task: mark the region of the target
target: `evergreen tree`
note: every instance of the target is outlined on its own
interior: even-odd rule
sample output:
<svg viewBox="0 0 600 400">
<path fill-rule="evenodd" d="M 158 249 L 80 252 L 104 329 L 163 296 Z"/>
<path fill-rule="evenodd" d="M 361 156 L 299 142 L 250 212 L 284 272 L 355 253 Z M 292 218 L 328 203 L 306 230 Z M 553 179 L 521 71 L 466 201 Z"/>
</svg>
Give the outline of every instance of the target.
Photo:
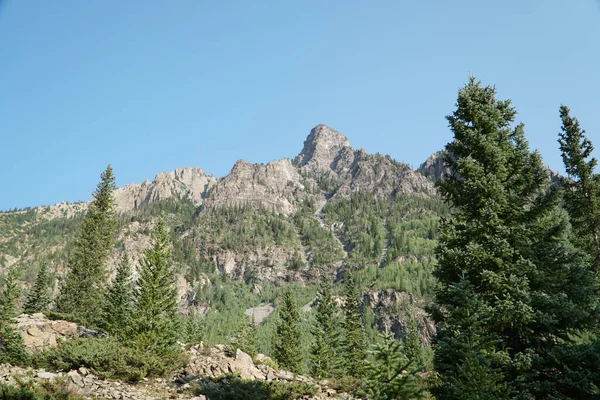
<svg viewBox="0 0 600 400">
<path fill-rule="evenodd" d="M 507 385 L 503 383 L 504 377 L 501 370 L 491 362 L 495 360 L 501 361 L 506 355 L 506 351 L 499 351 L 495 347 L 499 341 L 499 335 L 485 329 L 491 315 L 490 307 L 485 305 L 469 280 L 462 275 L 457 283 L 448 285 L 446 296 L 452 301 L 447 301 L 447 308 L 445 312 L 444 324 L 435 339 L 435 368 L 441 372 L 439 381 L 432 390 L 436 394 L 436 398 L 445 399 L 477 399 L 488 400 L 509 398 Z"/>
<path fill-rule="evenodd" d="M 0 363 L 7 363 L 18 364 L 27 361 L 27 355 L 20 332 L 15 328 L 12 318 L 16 316 L 16 303 L 18 299 L 20 291 L 16 283 L 16 270 L 10 269 L 2 279 L 3 288 L 0 297 Z"/>
<path fill-rule="evenodd" d="M 481 86 L 473 77 L 459 92 L 456 111 L 447 118 L 455 140 L 447 145 L 446 163 L 451 175 L 438 183 L 439 190 L 445 200 L 453 207 L 452 214 L 442 222 L 437 252 L 438 266 L 435 273 L 440 283 L 434 317 L 441 327 L 434 361 L 442 382 L 436 389 L 437 399 L 474 398 L 460 389 L 474 385 L 473 380 L 483 389 L 469 392 L 482 396 L 497 387 L 498 399 L 506 384 L 511 395 L 527 398 L 566 398 L 556 380 L 553 351 L 572 346 L 572 337 L 595 322 L 593 281 L 588 271 L 581 268 L 581 254 L 572 247 L 568 220 L 560 208 L 557 192 L 548 188 L 549 176 L 537 152 L 530 152 L 521 124 L 511 127 L 517 113 L 508 101 L 496 100 L 494 88 Z M 458 310 L 465 305 L 465 298 L 476 300 L 478 319 L 486 322 L 466 336 L 456 330 L 468 328 L 471 314 Z M 580 382 L 581 398 L 590 387 L 590 382 Z M 462 280 L 462 288 L 469 293 L 458 297 L 455 289 Z"/>
<path fill-rule="evenodd" d="M 383 337 L 382 343 L 376 345 L 373 352 L 373 361 L 367 365 L 366 370 L 365 387 L 369 395 L 368 398 L 375 400 L 405 400 L 422 399 L 426 398 L 424 394 L 423 382 L 418 370 L 414 367 L 414 363 L 405 356 L 402 352 L 402 347 L 401 343 L 395 340 L 391 334 L 387 333 Z"/>
<path fill-rule="evenodd" d="M 198 316 L 193 314 L 186 317 L 181 325 L 183 327 L 182 340 L 185 343 L 190 346 L 196 345 L 202 343 L 204 339 L 204 328 L 202 323 L 202 319 Z"/>
<path fill-rule="evenodd" d="M 332 297 L 332 282 L 330 278 L 327 274 L 323 273 L 320 278 L 318 290 L 314 304 L 315 316 L 315 325 L 313 328 L 313 332 L 314 339 L 311 348 L 311 376 L 318 378 L 325 378 L 335 375 L 338 365 L 340 341 L 338 329 L 338 322 L 336 317 L 337 309 Z"/>
<path fill-rule="evenodd" d="M 50 301 L 50 298 L 48 292 L 48 282 L 49 284 L 48 268 L 46 263 L 42 263 L 33 286 L 24 305 L 24 313 L 31 314 L 42 312 L 46 310 Z"/>
<path fill-rule="evenodd" d="M 576 244 L 593 257 L 594 263 L 594 272 L 600 272 L 600 174 L 593 173 L 597 165 L 597 160 L 591 156 L 594 148 L 592 143 L 586 136 L 584 130 L 580 128 L 578 120 L 569 115 L 570 109 L 562 104 L 560 108 L 560 115 L 562 122 L 562 131 L 559 135 L 559 144 L 568 178 L 562 180 L 562 185 L 565 189 L 563 194 L 565 207 L 569 214 L 571 223 L 576 233 Z"/>
<path fill-rule="evenodd" d="M 253 357 L 257 354 L 256 333 L 256 326 L 255 319 L 253 314 L 250 320 L 246 321 L 242 324 L 236 337 L 235 344 L 234 342 L 233 347 L 239 349 L 245 353 Z"/>
<path fill-rule="evenodd" d="M 303 361 L 302 357 L 301 338 L 301 333 L 299 325 L 300 315 L 295 298 L 291 289 L 287 288 L 284 293 L 279 309 L 278 318 L 274 340 L 274 356 L 280 367 L 298 374 L 301 370 Z"/>
<path fill-rule="evenodd" d="M 160 355 L 172 354 L 178 350 L 176 344 L 178 335 L 177 304 L 178 295 L 176 285 L 175 269 L 171 261 L 171 253 L 167 229 L 163 221 L 159 219 L 154 232 L 154 245 L 150 248 L 145 250 L 141 262 L 135 295 L 135 319 L 133 323 L 133 344 L 143 350 Z"/>
<path fill-rule="evenodd" d="M 71 256 L 68 261 L 67 270 L 56 304 L 58 311 L 70 315 L 83 322 L 92 324 L 97 323 L 101 312 L 103 293 L 107 277 L 106 261 L 110 251 L 114 245 L 117 222 L 116 213 L 112 194 L 115 188 L 115 179 L 110 164 L 101 175 L 101 180 L 93 193 L 93 197 L 74 244 Z"/>
<path fill-rule="evenodd" d="M 131 326 L 133 315 L 133 288 L 131 280 L 131 269 L 128 256 L 124 254 L 118 266 L 114 280 L 105 295 L 103 305 L 101 327 L 117 337 L 124 338 Z"/>
<path fill-rule="evenodd" d="M 345 289 L 346 301 L 343 308 L 344 318 L 343 324 L 345 333 L 344 341 L 343 345 L 344 349 L 344 368 L 347 375 L 355 377 L 362 377 L 364 372 L 363 368 L 366 357 L 366 342 L 363 316 L 361 312 L 362 302 L 356 285 L 352 276 L 348 273 L 345 279 Z"/>
<path fill-rule="evenodd" d="M 427 361 L 425 358 L 425 354 L 423 346 L 421 343 L 418 325 L 417 321 L 414 315 L 407 313 L 406 324 L 406 331 L 402 341 L 403 353 L 412 364 L 413 368 L 420 370 L 427 370 Z"/>
</svg>

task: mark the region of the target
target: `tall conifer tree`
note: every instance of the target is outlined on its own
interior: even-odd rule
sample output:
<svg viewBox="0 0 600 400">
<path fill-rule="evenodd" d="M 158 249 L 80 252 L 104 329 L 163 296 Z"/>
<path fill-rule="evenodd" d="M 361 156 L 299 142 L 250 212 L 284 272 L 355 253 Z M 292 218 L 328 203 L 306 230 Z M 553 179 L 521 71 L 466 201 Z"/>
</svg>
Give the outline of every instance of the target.
<svg viewBox="0 0 600 400">
<path fill-rule="evenodd" d="M 115 278 L 105 295 L 102 312 L 102 328 L 119 337 L 124 338 L 131 328 L 133 313 L 133 288 L 131 280 L 131 269 L 128 256 L 124 254 L 118 266 Z"/>
<path fill-rule="evenodd" d="M 2 279 L 1 283 L 0 302 L 0 363 L 8 363 L 17 364 L 22 363 L 27 360 L 27 355 L 21 334 L 17 329 L 12 318 L 16 316 L 16 305 L 20 292 L 16 282 L 16 270 L 10 269 Z"/>
<path fill-rule="evenodd" d="M 24 306 L 24 312 L 30 314 L 42 312 L 46 310 L 50 301 L 50 298 L 48 292 L 48 280 L 49 280 L 47 264 L 43 263 L 40 268 L 33 286 L 29 294 L 26 302 Z"/>
<path fill-rule="evenodd" d="M 459 91 L 456 111 L 447 118 L 455 139 L 446 146 L 450 176 L 438 183 L 440 193 L 453 208 L 452 214 L 442 222 L 437 252 L 438 266 L 435 273 L 442 287 L 437 292 L 435 319 L 442 327 L 437 338 L 435 366 L 441 377 L 441 383 L 435 389 L 437 399 L 460 399 L 481 396 L 537 398 L 566 398 L 556 370 L 562 367 L 554 361 L 556 352 L 572 345 L 572 336 L 594 323 L 593 305 L 595 297 L 590 274 L 580 267 L 581 255 L 572 246 L 567 216 L 560 210 L 557 192 L 548 189 L 549 177 L 538 153 L 529 151 L 522 124 L 511 126 L 517 113 L 508 101 L 497 100 L 495 88 L 482 86 L 472 77 L 465 87 Z M 473 320 L 473 312 L 484 324 L 470 327 L 469 320 Z M 465 310 L 465 302 L 469 299 L 474 305 Z"/>
<path fill-rule="evenodd" d="M 101 314 L 102 300 L 107 277 L 106 261 L 110 251 L 114 246 L 117 221 L 113 195 L 115 187 L 115 179 L 110 164 L 101 175 L 101 179 L 95 191 L 87 213 L 84 218 L 68 262 L 66 275 L 62 284 L 56 305 L 59 312 L 71 315 L 84 322 L 94 324 L 98 323 Z"/>
<path fill-rule="evenodd" d="M 135 319 L 133 323 L 133 338 L 134 344 L 145 351 L 153 352 L 158 355 L 167 355 L 177 351 L 178 325 L 177 313 L 178 309 L 178 297 L 174 265 L 171 260 L 171 252 L 167 229 L 163 220 L 159 220 L 154 231 L 154 245 L 150 248 L 145 250 L 139 271 L 139 277 L 135 294 Z"/>
<path fill-rule="evenodd" d="M 560 108 L 560 115 L 562 122 L 562 131 L 559 135 L 559 144 L 568 178 L 561 181 L 564 188 L 564 203 L 570 217 L 572 225 L 576 232 L 576 242 L 578 246 L 592 256 L 595 273 L 600 272 L 600 174 L 596 173 L 597 161 L 592 155 L 594 147 L 592 143 L 586 136 L 577 119 L 570 116 L 570 109 L 562 104 Z"/>
<path fill-rule="evenodd" d="M 343 345 L 344 347 L 344 368 L 347 375 L 355 377 L 362 377 L 364 372 L 364 364 L 366 357 L 366 341 L 363 315 L 362 314 L 362 302 L 358 289 L 352 277 L 349 272 L 345 278 L 345 291 L 346 301 L 343 308 L 344 318 L 343 326 L 345 333 Z"/>
<path fill-rule="evenodd" d="M 298 374 L 301 370 L 303 361 L 302 357 L 301 338 L 301 333 L 299 325 L 300 319 L 300 315 L 294 294 L 288 287 L 284 293 L 279 307 L 278 318 L 274 340 L 274 356 L 280 367 Z"/>
<path fill-rule="evenodd" d="M 336 372 L 339 356 L 340 341 L 337 317 L 337 309 L 332 297 L 332 283 L 331 279 L 327 274 L 323 273 L 320 278 L 318 292 L 314 303 L 315 317 L 315 325 L 313 328 L 313 335 L 314 339 L 311 348 L 311 375 L 318 378 L 324 378 L 333 376 Z"/>
</svg>

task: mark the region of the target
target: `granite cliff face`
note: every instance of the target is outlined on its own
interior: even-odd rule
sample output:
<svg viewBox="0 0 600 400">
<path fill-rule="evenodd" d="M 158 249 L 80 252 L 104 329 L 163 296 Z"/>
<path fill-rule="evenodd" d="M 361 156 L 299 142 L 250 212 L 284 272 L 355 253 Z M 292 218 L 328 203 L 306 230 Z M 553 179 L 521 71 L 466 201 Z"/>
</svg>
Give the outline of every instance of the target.
<svg viewBox="0 0 600 400">
<path fill-rule="evenodd" d="M 207 175 L 202 169 L 186 167 L 176 169 L 168 173 L 163 172 L 156 175 L 155 179 L 151 183 L 147 180 L 142 183 L 127 185 L 122 188 L 118 188 L 114 193 L 114 197 L 118 212 L 128 211 L 150 203 L 172 198 L 179 199 L 187 198 L 197 205 L 201 205 L 208 191 L 217 181 L 215 177 L 211 175 Z"/>
<path fill-rule="evenodd" d="M 426 177 L 434 182 L 441 180 L 443 176 L 449 172 L 448 168 L 444 164 L 444 159 L 445 151 L 438 151 L 429 156 L 426 161 L 422 163 L 419 167 L 417 171 Z"/>
<path fill-rule="evenodd" d="M 433 185 L 419 173 L 414 171 L 406 165 L 395 161 L 390 156 L 383 156 L 379 154 L 371 155 L 362 149 L 355 150 L 351 148 L 346 137 L 325 125 L 319 125 L 312 129 L 301 152 L 294 160 L 303 175 L 307 175 L 318 181 L 325 182 L 331 191 L 327 194 L 334 198 L 346 198 L 352 194 L 362 191 L 370 192 L 380 198 L 392 198 L 400 194 L 411 194 L 416 193 L 427 196 L 435 194 Z"/>
<path fill-rule="evenodd" d="M 218 182 L 210 193 L 204 204 L 206 210 L 222 207 L 229 207 L 237 205 L 251 205 L 256 208 L 263 208 L 269 211 L 281 214 L 289 215 L 297 211 L 297 203 L 307 197 L 307 187 L 303 184 L 303 180 L 299 173 L 290 160 L 286 158 L 266 164 L 252 164 L 242 160 L 237 161 L 229 174 Z"/>
<path fill-rule="evenodd" d="M 208 175 L 200 168 L 183 167 L 170 172 L 162 172 L 156 175 L 152 182 L 146 180 L 142 183 L 130 184 L 115 190 L 113 194 L 117 212 L 122 213 L 136 209 L 143 206 L 163 200 L 170 199 L 182 200 L 187 198 L 200 207 L 209 190 L 218 180 L 212 175 Z M 71 218 L 86 211 L 88 206 L 88 202 L 68 203 L 64 201 L 50 206 L 37 207 L 38 215 L 47 220 L 52 220 L 58 218 Z"/>
</svg>

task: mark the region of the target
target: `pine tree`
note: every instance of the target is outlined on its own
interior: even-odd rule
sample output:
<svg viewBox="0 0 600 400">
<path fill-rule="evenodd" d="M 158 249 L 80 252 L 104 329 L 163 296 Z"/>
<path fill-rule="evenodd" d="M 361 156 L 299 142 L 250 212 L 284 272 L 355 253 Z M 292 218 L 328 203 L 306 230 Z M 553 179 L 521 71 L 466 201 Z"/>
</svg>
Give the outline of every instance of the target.
<svg viewBox="0 0 600 400">
<path fill-rule="evenodd" d="M 405 334 L 402 339 L 402 346 L 404 355 L 411 361 L 413 368 L 421 370 L 427 369 L 427 363 L 425 358 L 425 354 L 423 346 L 421 342 L 417 321 L 414 315 L 407 313 Z"/>
<path fill-rule="evenodd" d="M 401 343 L 395 340 L 390 333 L 382 335 L 382 343 L 376 344 L 373 351 L 373 362 L 368 363 L 366 369 L 365 387 L 369 395 L 368 398 L 375 400 L 405 400 L 422 399 L 426 398 L 424 394 L 424 384 L 418 370 L 414 367 L 414 363 L 405 356 L 402 352 L 402 347 Z"/>
<path fill-rule="evenodd" d="M 167 229 L 163 221 L 159 219 L 154 232 L 154 245 L 150 248 L 145 250 L 139 271 L 139 277 L 135 294 L 135 319 L 133 323 L 133 344 L 140 349 L 160 355 L 167 355 L 177 351 L 178 324 L 177 315 L 178 307 L 177 303 L 178 295 L 176 285 L 175 270 L 171 260 L 171 253 Z"/>
<path fill-rule="evenodd" d="M 81 321 L 90 324 L 99 323 L 98 319 L 101 314 L 103 291 L 107 278 L 107 272 L 106 261 L 110 251 L 114 245 L 117 222 L 116 213 L 112 194 L 115 188 L 115 179 L 110 164 L 101 175 L 101 180 L 93 193 L 93 197 L 74 244 L 71 256 L 68 261 L 67 270 L 56 304 L 58 311 L 72 316 Z"/>
<path fill-rule="evenodd" d="M 340 341 L 338 329 L 338 322 L 336 317 L 337 309 L 332 297 L 332 282 L 330 278 L 327 274 L 323 273 L 320 278 L 318 290 L 314 304 L 315 316 L 315 324 L 313 328 L 313 334 L 314 340 L 311 347 L 311 351 L 310 366 L 311 376 L 318 378 L 326 378 L 335 375 L 337 371 L 340 348 Z"/>
<path fill-rule="evenodd" d="M 28 314 L 40 313 L 46 310 L 50 301 L 50 298 L 48 292 L 48 286 L 49 282 L 48 269 L 47 265 L 43 263 L 40 268 L 36 277 L 36 279 L 24 306 L 24 312 Z"/>
<path fill-rule="evenodd" d="M 496 386 L 501 393 L 505 385 L 511 391 L 509 395 L 530 398 L 564 398 L 556 377 L 556 364 L 551 363 L 554 351 L 572 345 L 572 336 L 595 323 L 593 281 L 588 271 L 581 268 L 581 254 L 572 246 L 569 225 L 565 213 L 561 211 L 557 191 L 548 188 L 549 177 L 538 153 L 529 151 L 522 124 L 512 127 L 516 114 L 509 101 L 496 100 L 495 88 L 482 86 L 473 78 L 459 92 L 456 111 L 447 118 L 455 140 L 447 145 L 446 163 L 451 175 L 438 183 L 439 192 L 452 207 L 452 214 L 441 223 L 437 253 L 438 265 L 435 274 L 441 284 L 436 296 L 435 320 L 443 327 L 438 336 L 434 362 L 442 382 L 436 389 L 437 399 L 462 399 L 471 395 L 460 390 L 479 383 L 487 391 Z M 486 322 L 468 336 L 457 334 L 456 330 L 469 327 L 470 313 L 461 312 L 465 299 L 457 295 L 455 288 L 464 279 L 463 288 L 471 293 L 466 298 L 476 299 L 478 319 Z"/>
<path fill-rule="evenodd" d="M 133 288 L 131 280 L 131 269 L 128 256 L 124 254 L 118 266 L 114 280 L 105 295 L 103 303 L 101 327 L 117 337 L 125 338 L 131 327 L 133 315 Z"/>
<path fill-rule="evenodd" d="M 20 292 L 19 288 L 16 283 L 16 270 L 10 269 L 2 279 L 2 292 L 0 296 L 0 363 L 20 364 L 27 360 L 27 355 L 22 337 L 15 327 L 12 318 L 16 316 L 16 305 Z"/>
<path fill-rule="evenodd" d="M 362 377 L 364 370 L 363 368 L 366 357 L 366 341 L 363 315 L 361 314 L 362 302 L 357 287 L 352 277 L 349 273 L 345 278 L 345 289 L 346 301 L 343 308 L 344 318 L 343 326 L 345 333 L 343 346 L 344 350 L 344 368 L 347 375 L 355 377 Z"/>
<path fill-rule="evenodd" d="M 471 283 L 465 276 L 461 276 L 457 284 L 450 284 L 446 293 L 448 299 L 444 317 L 445 324 L 441 326 L 441 330 L 435 338 L 435 366 L 437 370 L 441 371 L 440 380 L 432 390 L 436 394 L 436 398 L 445 399 L 467 399 L 476 398 L 493 400 L 509 399 L 507 385 L 503 383 L 504 377 L 501 370 L 493 365 L 492 361 L 497 360 L 501 361 L 506 356 L 506 352 L 497 350 L 495 346 L 499 343 L 499 335 L 485 329 L 491 314 L 490 306 L 485 305 Z"/>
<path fill-rule="evenodd" d="M 255 319 L 253 314 L 250 320 L 246 321 L 242 324 L 236 337 L 235 343 L 233 343 L 233 347 L 238 349 L 247 354 L 253 357 L 257 354 L 256 335 L 256 326 Z"/>
<path fill-rule="evenodd" d="M 564 188 L 564 204 L 569 214 L 571 223 L 576 233 L 576 244 L 590 255 L 594 261 L 594 269 L 596 273 L 600 272 L 600 174 L 593 173 L 597 165 L 597 160 L 591 156 L 594 148 L 592 143 L 586 136 L 584 130 L 580 128 L 578 120 L 569 115 L 570 111 L 568 107 L 561 105 L 560 110 L 560 115 L 562 122 L 562 131 L 559 135 L 559 144 L 568 178 L 561 181 Z"/>
<path fill-rule="evenodd" d="M 275 336 L 273 340 L 274 352 L 274 356 L 280 367 L 298 374 L 301 370 L 303 361 L 302 357 L 301 338 L 301 331 L 299 325 L 300 319 L 300 315 L 295 298 L 291 289 L 287 288 L 283 295 L 279 309 Z"/>
</svg>

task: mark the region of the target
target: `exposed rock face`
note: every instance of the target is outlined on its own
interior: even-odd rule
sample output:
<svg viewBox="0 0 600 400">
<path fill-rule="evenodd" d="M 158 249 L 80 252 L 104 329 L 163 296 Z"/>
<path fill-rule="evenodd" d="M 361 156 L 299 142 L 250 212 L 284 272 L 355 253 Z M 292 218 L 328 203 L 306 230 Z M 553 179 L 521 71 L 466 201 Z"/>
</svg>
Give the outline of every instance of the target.
<svg viewBox="0 0 600 400">
<path fill-rule="evenodd" d="M 407 332 L 407 320 L 410 316 L 416 320 L 422 344 L 430 344 L 433 337 L 436 331 L 435 325 L 426 312 L 416 302 L 412 294 L 405 292 L 399 292 L 392 289 L 387 290 L 367 292 L 364 297 L 364 304 L 374 310 L 377 317 L 376 322 L 382 330 L 389 330 L 394 333 L 396 338 L 402 338 Z"/>
<path fill-rule="evenodd" d="M 343 166 L 351 163 L 352 153 L 348 140 L 344 135 L 325 125 L 321 124 L 312 129 L 309 135 L 305 141 L 304 146 L 300 154 L 295 158 L 294 162 L 304 170 L 316 173 L 328 173 L 332 170 L 343 169 Z M 339 166 L 333 164 L 339 164 L 341 159 L 341 165 Z"/>
<path fill-rule="evenodd" d="M 318 125 L 311 132 L 304 144 L 304 148 L 299 155 L 295 158 L 295 162 L 303 173 L 317 179 L 324 177 L 334 182 L 333 194 L 335 198 L 345 197 L 360 191 L 368 191 L 379 197 L 393 197 L 400 194 L 418 193 L 431 196 L 434 192 L 433 185 L 420 174 L 413 171 L 407 165 L 396 162 L 389 157 L 378 154 L 370 155 L 363 149 L 353 150 L 349 145 L 347 138 L 338 132 L 324 125 Z"/>
<path fill-rule="evenodd" d="M 116 189 L 113 194 L 117 211 L 126 212 L 151 203 L 171 198 L 180 199 L 188 198 L 197 205 L 201 205 L 209 190 L 218 180 L 212 175 L 208 175 L 200 168 L 185 167 L 176 169 L 170 172 L 162 172 L 156 175 L 155 179 L 151 182 L 147 180 L 141 183 L 127 185 Z M 42 206 L 38 208 L 38 213 L 42 218 L 50 220 L 58 218 L 70 218 L 86 211 L 90 202 L 69 203 L 65 201 L 51 206 Z"/>
<path fill-rule="evenodd" d="M 50 220 L 58 218 L 71 218 L 87 210 L 88 206 L 88 202 L 83 202 L 69 203 L 65 201 L 54 205 L 46 206 L 42 206 L 38 208 L 38 215 L 45 219 Z"/>
<path fill-rule="evenodd" d="M 57 320 L 50 320 L 40 313 L 31 315 L 23 314 L 15 318 L 16 325 L 21 333 L 25 345 L 28 351 L 34 352 L 41 351 L 50 346 L 56 346 L 59 341 L 79 337 L 91 337 L 98 336 L 100 332 L 90 330 L 72 322 Z"/>
<path fill-rule="evenodd" d="M 375 155 L 368 155 L 363 149 L 355 151 L 354 161 L 350 170 L 351 176 L 343 180 L 340 186 L 336 192 L 335 197 L 345 197 L 357 192 L 364 191 L 373 193 L 376 197 L 385 198 L 392 198 L 398 195 L 415 193 L 429 196 L 434 194 L 435 190 L 431 182 L 405 164 L 397 163 L 387 156 Z"/>
<path fill-rule="evenodd" d="M 187 197 L 197 205 L 201 205 L 205 196 L 208 191 L 216 182 L 216 177 L 207 175 L 202 169 L 186 167 L 177 169 L 168 173 L 165 172 L 157 174 L 153 182 L 145 181 L 140 184 L 132 184 L 115 190 L 114 195 L 117 210 L 121 212 L 131 210 L 150 203 L 170 198 L 182 199 Z"/>
<path fill-rule="evenodd" d="M 434 153 L 424 162 L 420 165 L 417 171 L 434 182 L 441 180 L 443 176 L 449 172 L 444 163 L 444 159 L 445 151 L 439 151 Z"/>
<path fill-rule="evenodd" d="M 294 213 L 297 209 L 296 203 L 306 196 L 305 187 L 302 183 L 302 178 L 289 159 L 283 159 L 265 164 L 252 164 L 240 159 L 236 163 L 229 174 L 221 180 L 211 191 L 204 204 L 205 209 L 249 204 L 256 208 L 263 208 L 270 211 L 287 215 Z"/>
</svg>

